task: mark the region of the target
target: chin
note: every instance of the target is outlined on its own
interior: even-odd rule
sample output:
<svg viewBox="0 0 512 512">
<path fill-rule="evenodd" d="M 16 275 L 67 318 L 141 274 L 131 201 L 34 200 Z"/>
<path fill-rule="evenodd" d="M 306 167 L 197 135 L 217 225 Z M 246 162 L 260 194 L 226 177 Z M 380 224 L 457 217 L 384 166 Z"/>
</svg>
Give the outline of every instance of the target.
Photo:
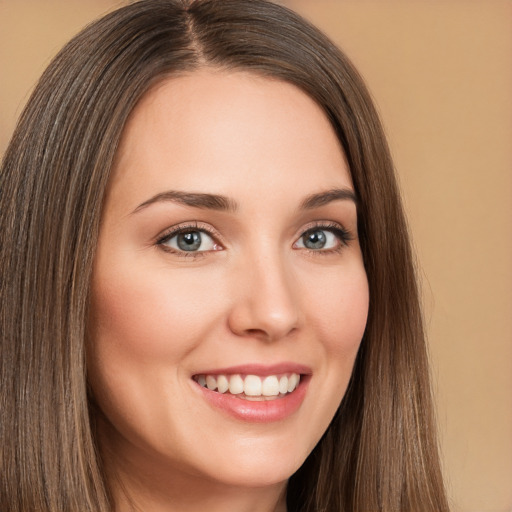
<svg viewBox="0 0 512 512">
<path fill-rule="evenodd" d="M 264 442 L 260 439 L 249 439 L 244 443 L 232 444 L 230 449 L 226 448 L 222 457 L 216 457 L 210 462 L 205 470 L 210 474 L 210 478 L 230 486 L 252 488 L 273 486 L 287 481 L 301 466 L 311 451 L 311 446 L 298 446 L 290 440 L 282 442 Z"/>
</svg>

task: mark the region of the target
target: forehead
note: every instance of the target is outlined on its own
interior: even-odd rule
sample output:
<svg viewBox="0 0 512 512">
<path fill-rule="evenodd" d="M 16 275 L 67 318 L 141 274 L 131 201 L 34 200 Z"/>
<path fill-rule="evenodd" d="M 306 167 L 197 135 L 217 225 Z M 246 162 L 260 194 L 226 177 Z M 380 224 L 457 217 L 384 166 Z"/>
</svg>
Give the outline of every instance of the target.
<svg viewBox="0 0 512 512">
<path fill-rule="evenodd" d="M 308 96 L 294 85 L 244 72 L 202 70 L 169 79 L 157 85 L 144 96 L 132 113 L 124 130 L 111 182 L 111 192 L 118 190 L 123 197 L 136 196 L 141 199 L 166 189 L 203 191 L 241 197 L 255 191 L 269 195 L 289 195 L 295 188 L 298 193 L 309 193 L 330 188 L 353 187 L 345 157 L 335 133 L 323 110 Z"/>
</svg>

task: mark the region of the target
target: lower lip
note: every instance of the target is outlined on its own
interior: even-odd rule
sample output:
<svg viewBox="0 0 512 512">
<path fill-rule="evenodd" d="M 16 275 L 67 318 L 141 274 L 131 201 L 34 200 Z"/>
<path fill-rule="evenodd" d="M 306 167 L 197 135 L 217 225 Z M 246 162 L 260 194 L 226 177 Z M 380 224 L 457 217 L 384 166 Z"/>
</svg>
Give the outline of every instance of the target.
<svg viewBox="0 0 512 512">
<path fill-rule="evenodd" d="M 281 398 L 277 398 L 272 400 L 256 401 L 252 401 L 239 398 L 228 393 L 221 393 L 210 390 L 197 384 L 198 389 L 202 392 L 203 397 L 207 400 L 209 404 L 235 418 L 242 421 L 258 423 L 267 423 L 280 421 L 285 419 L 290 416 L 299 409 L 305 397 L 309 381 L 309 376 L 301 376 L 301 380 L 298 387 L 292 392 Z"/>
</svg>

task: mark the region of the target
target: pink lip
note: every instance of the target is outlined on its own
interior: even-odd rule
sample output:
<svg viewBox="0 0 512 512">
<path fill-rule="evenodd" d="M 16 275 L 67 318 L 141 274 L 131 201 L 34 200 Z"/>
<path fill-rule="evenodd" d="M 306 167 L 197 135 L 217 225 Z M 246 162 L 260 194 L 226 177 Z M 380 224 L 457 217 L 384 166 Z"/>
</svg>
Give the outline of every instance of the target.
<svg viewBox="0 0 512 512">
<path fill-rule="evenodd" d="M 269 423 L 284 420 L 298 410 L 305 398 L 312 372 L 310 368 L 303 365 L 288 363 L 282 363 L 270 366 L 253 364 L 205 371 L 196 375 L 206 375 L 233 374 L 266 376 L 287 373 L 301 373 L 301 380 L 299 386 L 292 392 L 283 397 L 265 401 L 253 401 L 241 399 L 228 393 L 221 393 L 207 389 L 196 383 L 197 389 L 211 406 L 241 421 L 260 423 Z"/>
<path fill-rule="evenodd" d="M 274 375 L 288 373 L 295 373 L 303 375 L 310 375 L 312 372 L 311 368 L 307 366 L 295 363 L 286 362 L 271 365 L 255 364 L 250 364 L 240 365 L 223 368 L 219 368 L 211 369 L 199 372 L 195 375 L 218 375 L 222 374 L 227 375 L 239 374 L 244 375 L 256 375 L 261 376 Z"/>
</svg>

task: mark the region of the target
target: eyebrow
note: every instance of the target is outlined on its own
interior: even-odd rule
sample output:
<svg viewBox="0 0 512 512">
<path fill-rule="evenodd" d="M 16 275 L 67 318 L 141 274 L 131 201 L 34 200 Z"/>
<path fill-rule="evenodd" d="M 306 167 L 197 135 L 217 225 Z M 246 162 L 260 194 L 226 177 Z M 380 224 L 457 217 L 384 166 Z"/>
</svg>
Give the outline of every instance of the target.
<svg viewBox="0 0 512 512">
<path fill-rule="evenodd" d="M 348 200 L 357 204 L 357 200 L 354 191 L 348 188 L 335 188 L 323 192 L 312 194 L 306 197 L 301 203 L 300 210 L 308 210 L 318 208 L 334 201 L 343 200 Z"/>
<path fill-rule="evenodd" d="M 157 194 L 139 205 L 132 213 L 136 213 L 155 203 L 162 202 L 172 202 L 196 208 L 222 211 L 235 212 L 238 208 L 237 202 L 225 196 L 216 194 L 186 192 L 170 190 Z M 307 196 L 300 204 L 299 210 L 309 210 L 321 207 L 334 201 L 343 200 L 348 200 L 357 203 L 356 197 L 353 190 L 346 188 L 340 189 L 332 189 Z"/>
<path fill-rule="evenodd" d="M 160 202 L 172 202 L 196 208 L 223 211 L 236 211 L 238 207 L 237 203 L 231 199 L 221 195 L 205 193 L 196 193 L 176 191 L 171 190 L 157 194 L 139 205 L 132 213 L 136 213 L 152 204 Z"/>
</svg>

